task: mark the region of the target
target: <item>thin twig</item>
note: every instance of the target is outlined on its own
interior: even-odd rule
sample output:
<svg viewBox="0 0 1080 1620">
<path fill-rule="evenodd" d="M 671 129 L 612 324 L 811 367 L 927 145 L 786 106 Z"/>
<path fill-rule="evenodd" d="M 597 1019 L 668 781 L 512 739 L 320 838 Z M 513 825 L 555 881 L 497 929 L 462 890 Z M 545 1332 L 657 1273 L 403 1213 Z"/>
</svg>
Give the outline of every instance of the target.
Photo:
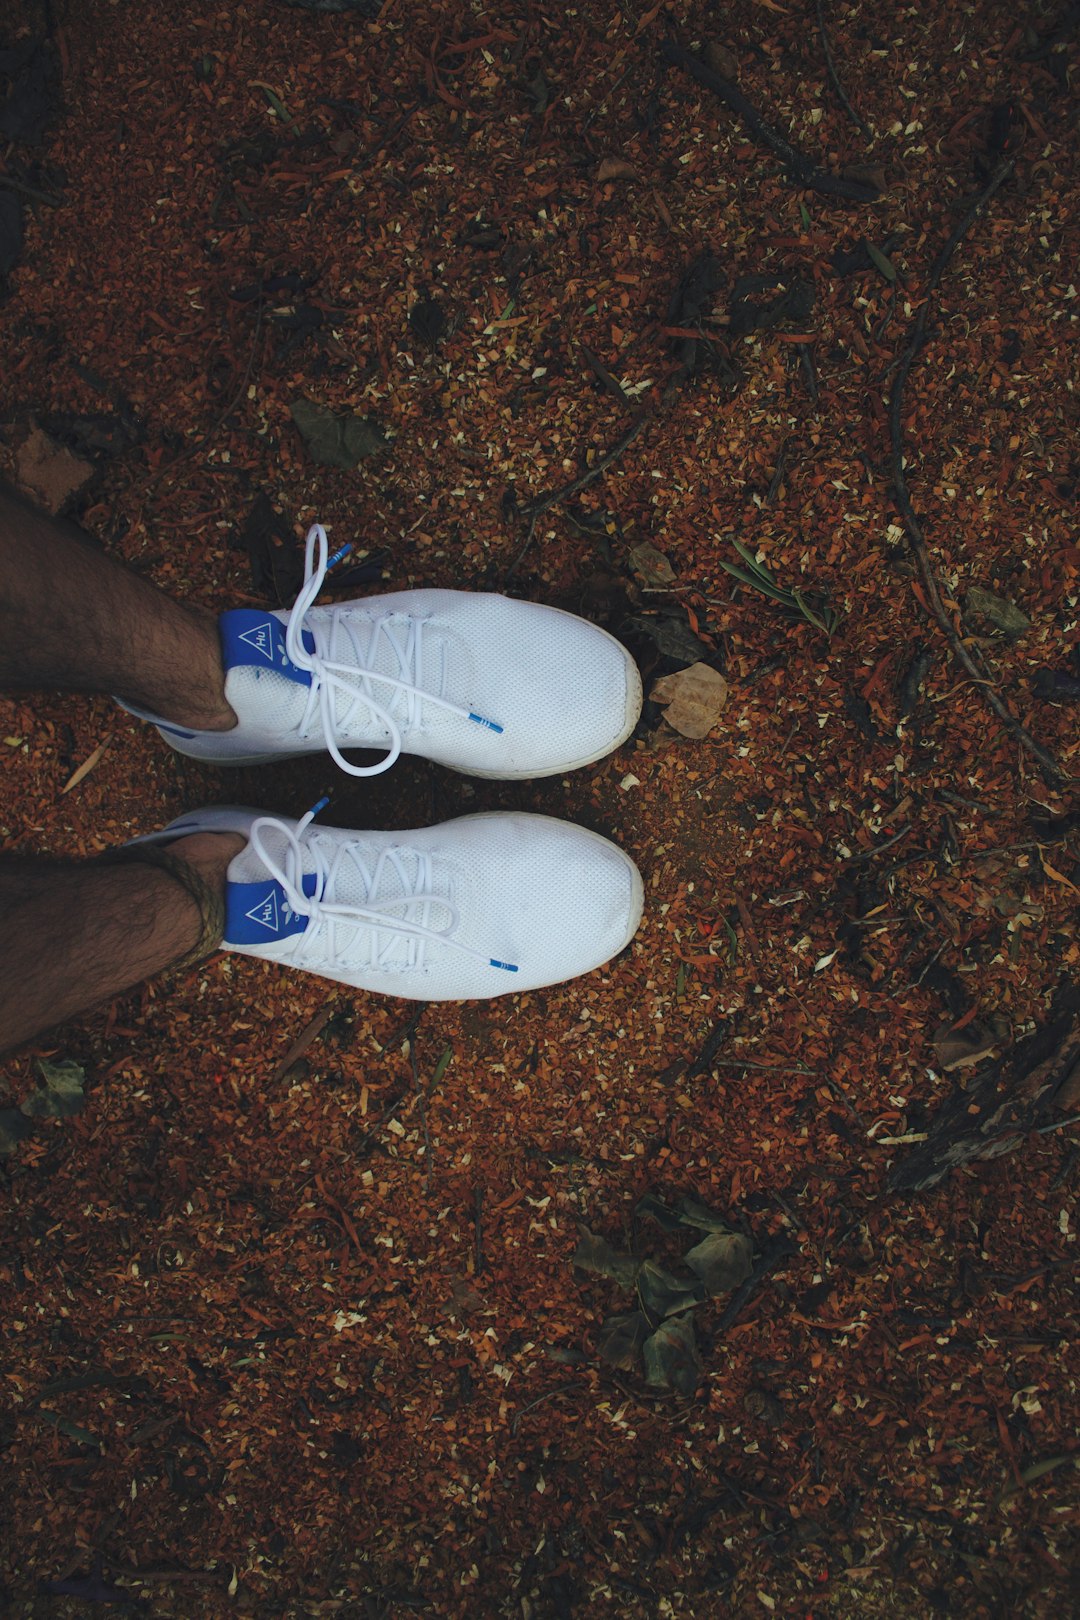
<svg viewBox="0 0 1080 1620">
<path fill-rule="evenodd" d="M 604 388 L 627 409 L 634 413 L 635 407 L 618 380 L 603 364 L 589 346 L 582 342 L 579 346 L 586 361 Z"/>
<path fill-rule="evenodd" d="M 273 1070 L 270 1077 L 270 1086 L 278 1083 L 320 1035 L 333 1014 L 333 1006 L 329 1002 L 312 1018 Z"/>
<path fill-rule="evenodd" d="M 191 445 L 170 461 L 150 474 L 143 486 L 143 494 L 147 493 L 159 480 L 180 467 L 198 453 L 207 449 L 239 403 L 246 392 L 254 364 L 255 357 L 262 330 L 262 322 L 265 299 L 260 293 L 257 309 L 255 327 L 244 370 L 237 388 L 226 406 L 199 441 Z"/>
<path fill-rule="evenodd" d="M 819 34 L 824 54 L 829 81 L 843 109 L 868 140 L 871 135 L 870 129 L 852 105 L 841 84 L 832 54 L 825 18 L 823 0 L 816 0 Z"/>
<path fill-rule="evenodd" d="M 569 1393 L 577 1387 L 573 1384 L 567 1383 L 545 1392 L 517 1412 L 511 1421 L 510 1430 L 511 1436 L 516 1436 L 522 1418 L 548 1400 Z"/>
<path fill-rule="evenodd" d="M 520 512 L 529 524 L 525 541 L 503 577 L 504 588 L 513 577 L 532 544 L 538 520 L 546 511 L 572 497 L 591 484 L 617 460 L 637 437 L 650 418 L 647 414 L 641 413 L 615 444 L 584 473 L 557 489 L 526 504 Z"/>
<path fill-rule="evenodd" d="M 6 173 L 0 173 L 0 186 L 3 186 L 54 209 L 63 205 L 64 199 L 41 191 Z"/>
<path fill-rule="evenodd" d="M 818 1071 L 796 1063 L 769 1063 L 730 1057 L 716 1057 L 711 1060 L 711 1066 L 718 1068 L 730 1067 L 742 1069 L 770 1071 L 780 1073 L 792 1073 L 809 1076 L 816 1076 Z"/>
<path fill-rule="evenodd" d="M 1080 1113 L 1071 1116 L 1063 1120 L 1046 1125 L 1038 1128 L 1037 1134 L 1049 1134 L 1072 1126 L 1080 1122 Z"/>
<path fill-rule="evenodd" d="M 907 837 L 913 829 L 911 824 L 906 824 L 902 829 L 882 844 L 853 855 L 849 859 L 849 865 L 874 858 L 897 844 Z"/>
<path fill-rule="evenodd" d="M 482 1224 L 483 1216 L 484 1188 L 478 1183 L 474 1192 L 474 1275 L 479 1276 L 483 1274 L 485 1267 Z"/>
<path fill-rule="evenodd" d="M 409 1048 L 414 1094 L 418 1103 L 425 1149 L 425 1192 L 430 1190 L 432 1167 L 432 1143 L 429 1128 L 427 1109 L 427 1095 L 420 1079 L 415 1037 L 409 1039 Z"/>
<path fill-rule="evenodd" d="M 908 347 L 902 356 L 889 403 L 892 478 L 895 498 L 922 581 L 932 614 L 956 658 L 978 686 L 986 702 L 1012 735 L 1038 762 L 1047 781 L 1056 787 L 1066 781 L 1065 774 L 1055 760 L 1012 714 L 981 673 L 945 611 L 923 529 L 913 507 L 904 470 L 903 406 L 905 389 L 911 369 L 925 345 L 932 296 L 936 292 L 952 256 L 991 199 L 1014 170 L 1014 156 L 1001 164 L 948 238 L 932 266 L 922 307 L 916 320 Z"/>
</svg>

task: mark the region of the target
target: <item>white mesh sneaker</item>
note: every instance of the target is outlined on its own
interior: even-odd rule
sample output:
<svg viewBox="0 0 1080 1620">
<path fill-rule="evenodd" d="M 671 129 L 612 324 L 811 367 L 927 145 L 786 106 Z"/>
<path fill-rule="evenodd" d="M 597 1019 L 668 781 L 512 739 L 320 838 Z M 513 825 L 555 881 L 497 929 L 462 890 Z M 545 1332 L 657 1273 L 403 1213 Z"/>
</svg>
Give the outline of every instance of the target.
<svg viewBox="0 0 1080 1620">
<path fill-rule="evenodd" d="M 389 768 L 402 752 L 421 755 L 464 773 L 495 778 L 526 778 L 566 772 L 600 759 L 624 742 L 638 720 L 642 694 L 638 668 L 623 647 L 604 630 L 562 610 L 490 594 L 421 589 L 322 607 L 312 605 L 340 552 L 328 562 L 325 529 L 315 524 L 307 536 L 305 582 L 290 612 L 237 609 L 220 615 L 226 696 L 240 723 L 229 732 L 192 731 L 140 710 L 130 711 L 154 723 L 177 751 L 202 760 L 241 766 L 325 749 L 350 776 L 374 775 Z M 387 750 L 377 765 L 365 767 L 348 762 L 340 750 L 351 747 Z"/>
<path fill-rule="evenodd" d="M 228 867 L 224 949 L 271 960 L 365 990 L 426 1001 L 486 998 L 557 983 L 591 971 L 619 952 L 637 932 L 644 892 L 636 866 L 620 849 L 596 833 L 549 817 L 519 812 L 470 815 L 435 827 L 402 833 L 353 831 L 312 825 L 325 800 L 297 822 L 241 808 L 205 809 L 182 817 L 145 842 L 163 842 L 198 832 L 239 832 L 249 841 Z"/>
</svg>

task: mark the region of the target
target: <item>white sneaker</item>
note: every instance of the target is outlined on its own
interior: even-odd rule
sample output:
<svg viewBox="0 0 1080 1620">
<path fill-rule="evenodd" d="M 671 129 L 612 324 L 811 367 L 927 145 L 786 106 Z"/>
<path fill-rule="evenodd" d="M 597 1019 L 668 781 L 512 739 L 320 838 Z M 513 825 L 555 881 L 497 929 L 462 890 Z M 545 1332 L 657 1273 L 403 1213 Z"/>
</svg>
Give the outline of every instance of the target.
<svg viewBox="0 0 1080 1620">
<path fill-rule="evenodd" d="M 475 814 L 431 828 L 401 833 L 352 831 L 311 825 L 323 802 L 297 822 L 241 808 L 205 809 L 182 817 L 146 842 L 162 842 L 197 832 L 240 832 L 250 841 L 228 866 L 224 949 L 283 963 L 360 989 L 420 1000 L 487 998 L 561 982 L 593 970 L 619 952 L 636 933 L 643 906 L 642 880 L 633 862 L 611 842 L 586 829 L 545 816 L 521 813 Z"/>
<path fill-rule="evenodd" d="M 637 722 L 642 696 L 638 667 L 622 646 L 604 630 L 562 610 L 490 594 L 421 589 L 314 608 L 327 571 L 343 552 L 328 563 L 325 529 L 315 524 L 307 536 L 305 582 L 290 613 L 237 609 L 220 615 L 226 697 L 240 721 L 231 732 L 192 731 L 136 709 L 130 711 L 153 722 L 179 753 L 222 764 L 246 765 L 325 749 L 350 776 L 369 776 L 388 769 L 402 752 L 417 754 L 471 775 L 498 778 L 525 778 L 567 772 L 603 757 L 625 740 Z M 386 749 L 380 763 L 366 768 L 345 761 L 341 748 Z"/>
</svg>

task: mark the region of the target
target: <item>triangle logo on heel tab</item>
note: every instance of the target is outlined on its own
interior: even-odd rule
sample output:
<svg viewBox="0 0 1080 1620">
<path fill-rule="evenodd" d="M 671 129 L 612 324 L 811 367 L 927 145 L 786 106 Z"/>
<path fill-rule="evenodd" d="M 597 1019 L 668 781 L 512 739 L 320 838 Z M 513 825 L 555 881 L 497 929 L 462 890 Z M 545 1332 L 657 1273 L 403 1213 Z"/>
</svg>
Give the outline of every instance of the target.
<svg viewBox="0 0 1080 1620">
<path fill-rule="evenodd" d="M 264 610 L 236 609 L 221 614 L 219 620 L 223 665 L 227 678 L 231 671 L 240 667 L 255 668 L 258 674 L 274 673 L 297 684 L 307 686 L 311 685 L 311 674 L 294 663 L 288 655 L 286 628 L 280 619 Z M 303 645 L 309 653 L 315 650 L 314 636 L 305 628 L 302 632 Z"/>
<path fill-rule="evenodd" d="M 238 639 L 252 647 L 259 653 L 272 665 L 274 661 L 274 651 L 271 621 L 267 620 L 262 623 L 248 630 L 241 632 Z"/>
<path fill-rule="evenodd" d="M 229 878 L 226 889 L 226 923 L 223 943 L 227 947 L 265 947 L 305 931 L 308 925 L 307 915 L 297 913 L 290 904 L 284 890 L 276 880 L 267 878 L 251 883 L 240 882 Z M 315 893 L 316 879 L 315 874 L 305 874 L 300 882 L 303 893 L 310 897 Z"/>
<path fill-rule="evenodd" d="M 246 918 L 257 925 L 266 929 L 273 935 L 277 935 L 279 931 L 279 920 L 277 900 L 277 889 L 273 887 L 263 900 L 244 914 Z"/>
</svg>

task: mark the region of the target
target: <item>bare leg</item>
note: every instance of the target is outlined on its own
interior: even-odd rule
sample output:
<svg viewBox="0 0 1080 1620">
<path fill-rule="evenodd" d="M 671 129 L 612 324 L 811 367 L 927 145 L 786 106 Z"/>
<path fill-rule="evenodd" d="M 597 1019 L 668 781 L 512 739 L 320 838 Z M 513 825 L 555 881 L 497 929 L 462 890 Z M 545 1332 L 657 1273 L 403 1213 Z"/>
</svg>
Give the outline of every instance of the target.
<svg viewBox="0 0 1080 1620">
<path fill-rule="evenodd" d="M 10 856 L 0 860 L 0 1050 L 7 1049 L 183 960 L 205 939 L 206 915 L 192 891 L 164 868 L 135 860 L 114 866 L 104 862 L 69 863 Z M 244 838 L 233 834 L 199 833 L 169 844 L 168 854 L 188 866 L 209 894 L 223 896 L 229 860 L 244 847 Z"/>
<path fill-rule="evenodd" d="M 0 686 L 86 691 L 114 695 L 175 723 L 203 730 L 231 730 L 237 720 L 225 698 L 217 625 L 212 616 L 175 602 L 146 581 L 78 538 L 77 533 L 0 488 Z"/>
</svg>

